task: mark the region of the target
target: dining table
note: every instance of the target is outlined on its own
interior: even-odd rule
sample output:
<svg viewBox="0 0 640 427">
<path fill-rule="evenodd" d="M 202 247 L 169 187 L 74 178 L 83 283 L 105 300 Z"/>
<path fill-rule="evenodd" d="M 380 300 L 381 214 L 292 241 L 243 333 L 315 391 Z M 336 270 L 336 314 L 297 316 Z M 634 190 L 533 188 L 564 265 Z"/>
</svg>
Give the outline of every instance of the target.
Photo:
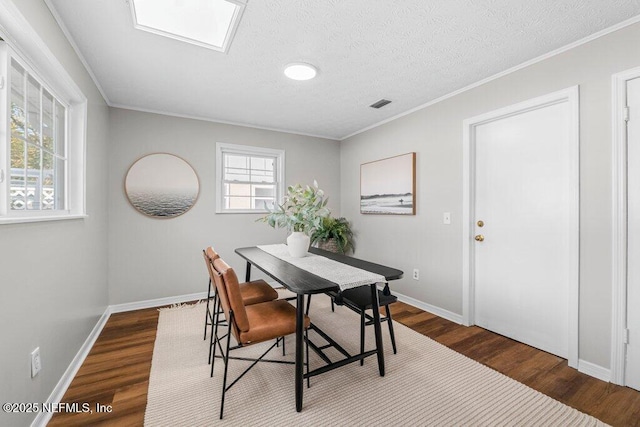
<svg viewBox="0 0 640 427">
<path fill-rule="evenodd" d="M 337 361 L 333 361 L 322 351 L 326 346 L 313 345 L 307 337 L 307 345 L 318 354 L 325 364 L 313 370 L 304 371 L 304 335 L 305 296 L 336 291 L 339 304 L 341 285 L 329 279 L 323 274 L 313 273 L 292 263 L 296 260 L 276 256 L 256 246 L 237 248 L 235 252 L 246 261 L 245 281 L 251 281 L 252 266 L 259 270 L 296 295 L 295 367 L 295 393 L 296 411 L 301 412 L 303 405 L 304 380 L 374 355 L 377 357 L 379 376 L 385 376 L 385 365 L 378 299 L 378 285 L 384 286 L 384 292 L 389 293 L 388 282 L 403 277 L 403 271 L 383 265 L 345 255 L 311 247 L 308 253 L 309 257 L 322 257 L 381 277 L 380 281 L 363 284 L 371 289 L 373 323 L 375 334 L 375 349 L 352 355 L 339 344 L 312 322 L 310 328 L 316 332 L 344 357 Z M 304 261 L 313 264 L 314 259 L 310 258 Z"/>
</svg>

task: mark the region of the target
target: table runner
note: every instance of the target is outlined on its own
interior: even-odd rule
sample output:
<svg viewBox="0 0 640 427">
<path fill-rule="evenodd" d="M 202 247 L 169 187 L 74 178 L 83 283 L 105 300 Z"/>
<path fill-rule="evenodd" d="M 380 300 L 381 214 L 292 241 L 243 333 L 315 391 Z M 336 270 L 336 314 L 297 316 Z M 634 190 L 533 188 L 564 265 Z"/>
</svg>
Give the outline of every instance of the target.
<svg viewBox="0 0 640 427">
<path fill-rule="evenodd" d="M 272 245 L 258 245 L 257 247 L 262 250 L 299 268 L 337 284 L 342 291 L 360 286 L 367 285 L 374 283 L 386 283 L 387 281 L 384 276 L 341 263 L 325 257 L 309 253 L 304 257 L 300 258 L 290 257 L 286 244 L 276 244 Z"/>
</svg>

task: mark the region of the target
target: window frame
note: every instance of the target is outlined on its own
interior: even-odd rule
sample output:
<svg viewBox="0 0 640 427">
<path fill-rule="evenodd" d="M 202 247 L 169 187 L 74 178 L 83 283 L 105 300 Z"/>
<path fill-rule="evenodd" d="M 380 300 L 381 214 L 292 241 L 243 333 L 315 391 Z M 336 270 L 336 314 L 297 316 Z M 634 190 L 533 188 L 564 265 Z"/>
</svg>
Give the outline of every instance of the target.
<svg viewBox="0 0 640 427">
<path fill-rule="evenodd" d="M 5 41 L 0 41 L 0 225 L 8 224 L 73 219 L 86 217 L 86 153 L 87 99 L 44 42 L 28 24 L 20 12 L 11 7 L 0 5 L 0 37 Z M 32 77 L 66 109 L 66 152 L 67 162 L 64 180 L 65 194 L 64 209 L 12 210 L 10 206 L 10 187 L 11 175 L 10 152 L 11 148 L 10 113 L 11 92 L 10 77 L 12 59 Z"/>
<path fill-rule="evenodd" d="M 245 156 L 263 156 L 274 157 L 276 161 L 276 170 L 274 175 L 275 181 L 275 189 L 276 193 L 275 198 L 276 202 L 280 204 L 284 194 L 285 184 L 285 151 L 280 149 L 276 149 L 244 145 L 233 144 L 218 142 L 216 144 L 216 214 L 243 214 L 247 213 L 258 214 L 269 212 L 265 209 L 226 209 L 224 206 L 224 187 L 225 183 L 224 178 L 224 165 L 223 160 L 225 154 L 235 154 Z"/>
</svg>

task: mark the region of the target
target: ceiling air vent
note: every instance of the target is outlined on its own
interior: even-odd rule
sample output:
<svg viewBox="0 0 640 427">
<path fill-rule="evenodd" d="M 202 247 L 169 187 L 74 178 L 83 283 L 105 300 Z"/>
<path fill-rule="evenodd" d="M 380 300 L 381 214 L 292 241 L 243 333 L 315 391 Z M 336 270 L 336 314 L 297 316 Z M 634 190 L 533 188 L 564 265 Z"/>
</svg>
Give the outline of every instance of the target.
<svg viewBox="0 0 640 427">
<path fill-rule="evenodd" d="M 392 102 L 392 101 L 384 99 L 380 99 L 380 100 L 370 105 L 370 107 L 377 109 L 383 107 Z"/>
</svg>

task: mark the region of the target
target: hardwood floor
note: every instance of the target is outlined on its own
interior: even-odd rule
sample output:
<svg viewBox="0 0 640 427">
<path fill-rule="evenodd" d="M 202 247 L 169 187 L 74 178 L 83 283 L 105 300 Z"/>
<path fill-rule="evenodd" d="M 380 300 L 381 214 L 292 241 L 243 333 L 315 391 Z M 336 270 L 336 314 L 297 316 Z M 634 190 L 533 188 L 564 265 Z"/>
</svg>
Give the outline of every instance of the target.
<svg viewBox="0 0 640 427">
<path fill-rule="evenodd" d="M 155 308 L 123 313 L 116 313 L 111 316 L 61 401 L 66 402 L 88 403 L 95 413 L 56 413 L 48 426 L 83 426 L 90 425 L 143 426 L 147 397 L 149 375 L 159 312 Z M 96 413 L 95 408 L 96 403 L 112 406 L 112 412 Z"/>
<path fill-rule="evenodd" d="M 569 368 L 565 360 L 480 328 L 461 326 L 406 304 L 398 302 L 392 305 L 392 313 L 395 320 L 477 361 L 525 384 L 549 396 L 614 426 L 640 426 L 640 392 L 601 381 Z M 89 403 L 94 413 L 58 413 L 51 419 L 50 426 L 82 426 L 86 425 L 141 426 L 144 421 L 149 375 L 158 317 L 158 309 L 146 309 L 127 313 L 120 313 L 112 315 L 63 398 L 63 402 Z M 96 403 L 113 406 L 112 412 L 96 413 L 95 408 Z"/>
<path fill-rule="evenodd" d="M 478 327 L 464 327 L 403 303 L 397 303 L 391 308 L 394 319 L 448 347 L 504 374 L 555 399 L 614 426 L 640 426 L 640 392 L 596 379 L 569 367 L 566 360 Z"/>
</svg>

